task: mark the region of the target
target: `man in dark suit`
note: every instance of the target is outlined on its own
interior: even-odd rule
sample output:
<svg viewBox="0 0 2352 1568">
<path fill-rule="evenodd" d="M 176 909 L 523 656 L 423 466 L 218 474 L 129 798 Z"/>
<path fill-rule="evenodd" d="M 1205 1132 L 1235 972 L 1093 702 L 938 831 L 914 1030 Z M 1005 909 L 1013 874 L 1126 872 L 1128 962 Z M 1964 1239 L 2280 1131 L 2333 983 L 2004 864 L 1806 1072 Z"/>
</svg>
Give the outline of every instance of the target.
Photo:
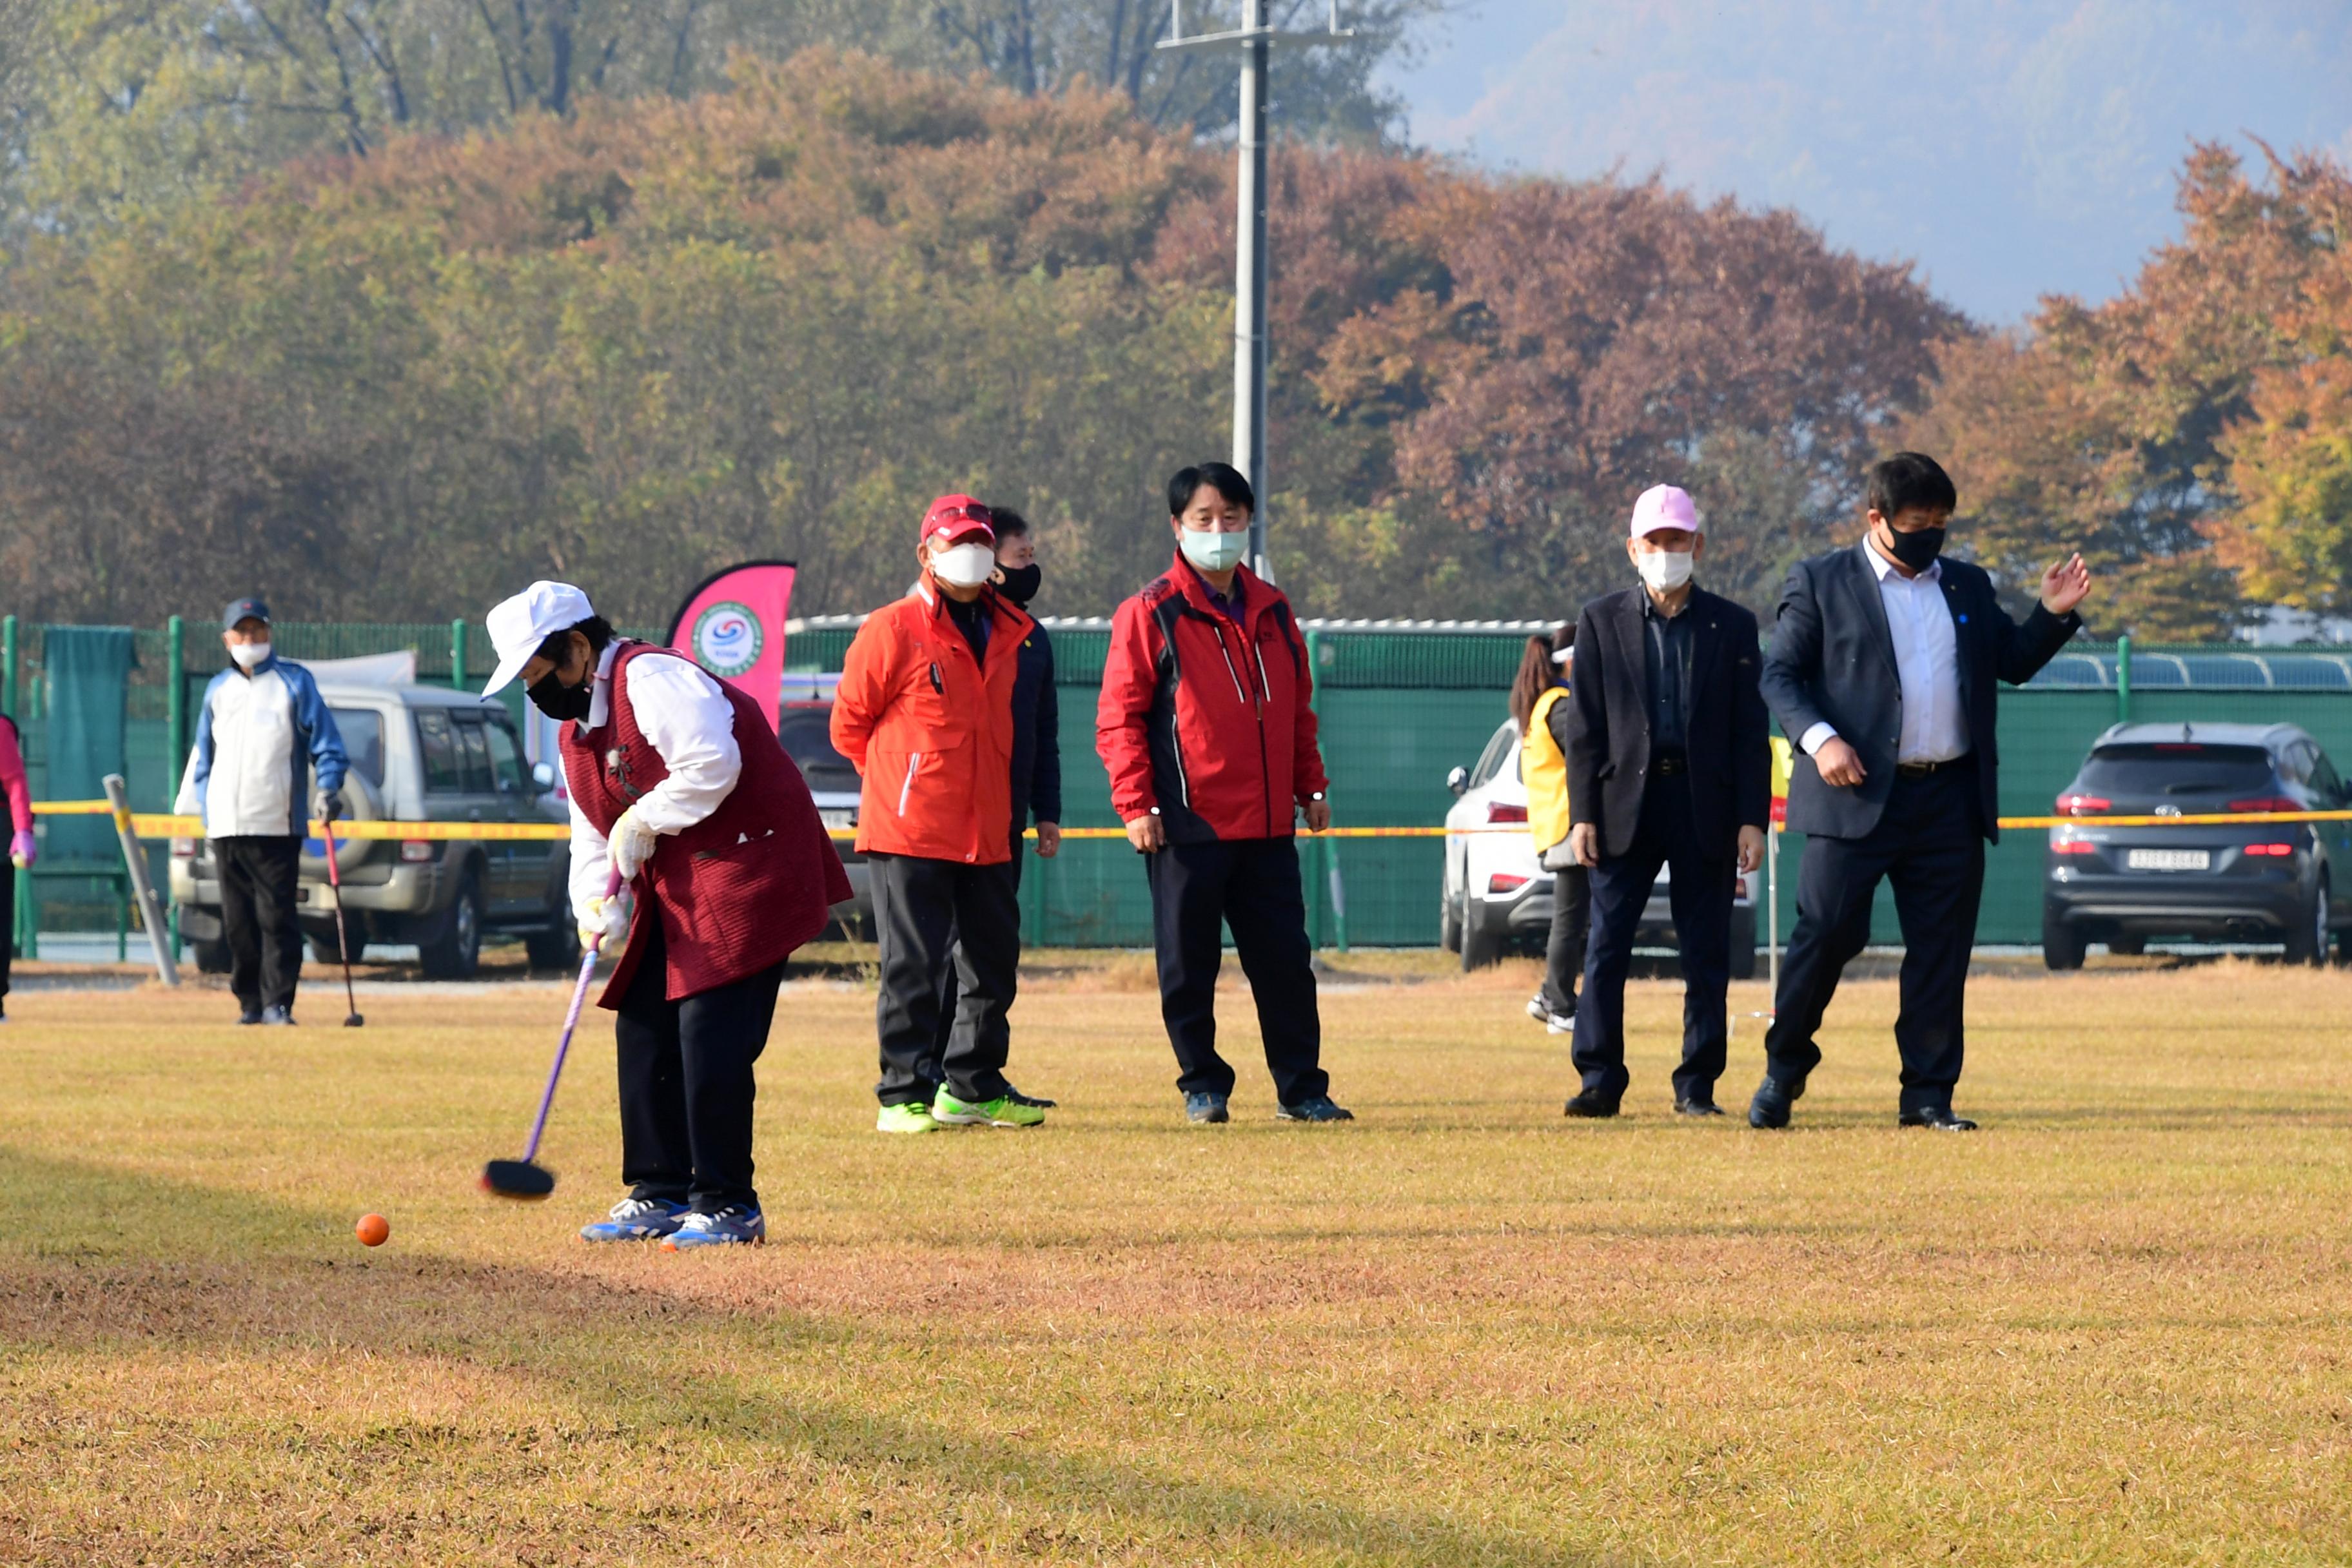
<svg viewBox="0 0 2352 1568">
<path fill-rule="evenodd" d="M 1877 883 L 1890 880 L 1906 947 L 1895 1039 L 1903 1061 L 1899 1123 L 1953 1131 L 1975 1128 L 1951 1108 L 1964 1055 L 1963 1002 L 1989 842 L 1997 838 L 1996 682 L 2025 683 L 2074 636 L 2091 579 L 2079 553 L 2044 572 L 2038 605 L 2021 626 L 2001 609 L 1985 570 L 1939 554 L 1958 495 L 1934 458 L 1906 451 L 1874 464 L 1868 476 L 1868 532 L 1863 542 L 1800 563 L 1787 579 L 1762 689 L 1798 749 L 1787 809 L 1788 829 L 1808 835 L 1799 876 L 1798 913 L 1766 1042 L 1767 1073 L 1750 1105 L 1751 1126 L 1783 1128 L 1820 1054 L 1813 1038 L 1845 965 L 1866 944 Z"/>
<path fill-rule="evenodd" d="M 1572 1046 L 1582 1085 L 1565 1108 L 1570 1117 L 1614 1117 L 1629 1079 L 1623 1059 L 1623 990 L 1639 921 L 1662 864 L 1671 869 L 1670 894 L 1685 986 L 1684 1058 L 1673 1079 L 1677 1113 L 1718 1116 L 1713 1089 L 1725 1066 L 1730 925 L 1738 873 L 1760 865 L 1770 801 L 1768 721 L 1759 690 L 1759 639 L 1755 616 L 1738 605 L 1697 588 L 1690 577 L 1705 541 L 1691 497 L 1664 484 L 1644 492 L 1635 504 L 1627 552 L 1643 583 L 1585 605 L 1576 629 L 1577 668 L 1567 750 L 1573 856 L 1589 869 L 1591 931 Z"/>
</svg>

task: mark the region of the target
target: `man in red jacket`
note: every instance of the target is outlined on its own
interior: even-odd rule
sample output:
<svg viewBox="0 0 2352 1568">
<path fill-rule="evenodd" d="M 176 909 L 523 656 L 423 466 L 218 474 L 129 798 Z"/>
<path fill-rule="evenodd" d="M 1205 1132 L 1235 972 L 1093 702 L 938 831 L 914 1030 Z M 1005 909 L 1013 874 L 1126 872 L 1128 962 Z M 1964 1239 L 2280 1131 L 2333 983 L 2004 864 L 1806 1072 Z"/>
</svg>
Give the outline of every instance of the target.
<svg viewBox="0 0 2352 1568">
<path fill-rule="evenodd" d="M 862 775 L 856 847 L 867 858 L 879 955 L 877 1131 L 912 1133 L 950 1125 L 1036 1126 L 1044 1109 L 1013 1093 L 1004 1077 L 1019 949 L 1019 914 L 1013 866 L 1012 763 L 1019 652 L 1035 623 L 991 585 L 997 573 L 991 512 L 970 496 L 948 495 L 931 503 L 918 540 L 922 575 L 908 595 L 868 616 L 846 653 L 831 720 L 832 741 Z M 935 1044 L 949 964 L 955 966 L 958 1013 L 943 1056 Z M 928 1080 L 926 1069 L 944 1072 L 944 1085 Z"/>
<path fill-rule="evenodd" d="M 1213 462 L 1180 470 L 1167 489 L 1177 556 L 1171 569 L 1118 608 L 1101 685 L 1097 741 L 1129 842 L 1144 858 L 1154 906 L 1154 932 L 1164 1020 L 1177 1058 L 1188 1118 L 1196 1122 L 1226 1122 L 1234 1071 L 1216 1051 L 1213 989 L 1221 961 L 1221 924 L 1228 924 L 1255 998 L 1282 1120 L 1319 1122 L 1353 1119 L 1328 1098 L 1294 823 L 1302 811 L 1311 832 L 1330 825 L 1304 642 L 1285 595 L 1241 565 L 1255 500 L 1246 479 L 1229 465 Z"/>
</svg>

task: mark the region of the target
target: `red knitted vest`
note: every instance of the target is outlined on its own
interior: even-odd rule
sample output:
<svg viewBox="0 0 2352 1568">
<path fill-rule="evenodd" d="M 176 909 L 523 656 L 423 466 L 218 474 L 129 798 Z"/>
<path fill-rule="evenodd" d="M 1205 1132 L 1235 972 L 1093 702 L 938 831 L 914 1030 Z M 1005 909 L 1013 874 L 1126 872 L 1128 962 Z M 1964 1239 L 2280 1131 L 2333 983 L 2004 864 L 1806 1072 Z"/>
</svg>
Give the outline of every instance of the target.
<svg viewBox="0 0 2352 1568">
<path fill-rule="evenodd" d="M 824 928 L 830 906 L 850 897 L 851 889 L 803 778 L 752 700 L 724 681 L 719 683 L 732 707 L 741 770 L 736 785 L 709 817 L 678 833 L 659 837 L 655 855 L 633 885 L 641 905 L 649 898 L 658 906 L 667 953 L 667 997 L 677 1000 L 747 977 L 779 963 Z M 562 751 L 568 788 L 582 813 L 607 835 L 623 811 L 668 776 L 665 763 L 640 731 L 626 694 L 624 669 L 638 657 L 684 657 L 642 642 L 624 642 L 614 664 L 607 724 L 584 734 L 572 722 L 562 725 Z M 599 1002 L 614 1009 L 629 986 L 642 947 L 632 940 Z"/>
</svg>

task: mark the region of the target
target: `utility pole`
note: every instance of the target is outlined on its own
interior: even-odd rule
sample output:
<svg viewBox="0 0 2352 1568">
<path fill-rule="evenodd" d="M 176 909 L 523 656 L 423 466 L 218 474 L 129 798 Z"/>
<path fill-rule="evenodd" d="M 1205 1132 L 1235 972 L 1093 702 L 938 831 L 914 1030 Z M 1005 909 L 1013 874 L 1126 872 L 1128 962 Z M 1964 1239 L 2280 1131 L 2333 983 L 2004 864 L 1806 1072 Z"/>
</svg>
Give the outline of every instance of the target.
<svg viewBox="0 0 2352 1568">
<path fill-rule="evenodd" d="M 1237 29 L 1184 37 L 1181 0 L 1172 0 L 1170 37 L 1157 47 L 1161 49 L 1240 47 L 1242 53 L 1238 132 L 1233 464 L 1248 479 L 1257 500 L 1251 525 L 1250 552 L 1252 570 L 1269 582 L 1274 579 L 1267 550 L 1268 501 L 1266 419 L 1269 342 L 1267 326 L 1268 68 L 1274 41 L 1318 45 L 1343 41 L 1354 36 L 1338 26 L 1338 0 L 1329 0 L 1328 30 L 1319 33 L 1280 32 L 1266 22 L 1266 0 L 1242 0 L 1242 26 Z"/>
</svg>

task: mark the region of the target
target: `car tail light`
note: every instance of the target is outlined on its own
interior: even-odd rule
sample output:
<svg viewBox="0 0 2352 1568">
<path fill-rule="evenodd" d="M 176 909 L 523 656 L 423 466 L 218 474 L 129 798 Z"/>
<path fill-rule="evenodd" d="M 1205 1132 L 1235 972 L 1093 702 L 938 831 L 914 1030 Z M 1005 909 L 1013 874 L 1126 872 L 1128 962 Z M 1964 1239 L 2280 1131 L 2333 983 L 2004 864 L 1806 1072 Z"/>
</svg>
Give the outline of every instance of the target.
<svg viewBox="0 0 2352 1568">
<path fill-rule="evenodd" d="M 2069 793 L 2059 795 L 2055 802 L 2056 814 L 2064 816 L 2091 816 L 2107 812 L 2113 804 L 2109 798 L 2083 794 Z"/>
<path fill-rule="evenodd" d="M 2254 857 L 2292 857 L 2295 851 L 2293 844 L 2278 843 L 2257 843 L 2245 846 L 2243 853 Z"/>
<path fill-rule="evenodd" d="M 1509 873 L 1495 873 L 1490 876 L 1488 889 L 1489 894 L 1498 894 L 1511 892 L 1527 884 L 1529 879 L 1524 876 Z"/>
<path fill-rule="evenodd" d="M 2050 847 L 2053 852 L 2061 855 L 2081 855 L 2097 853 L 2097 845 L 2088 840 L 2073 839 L 2053 842 Z"/>
<path fill-rule="evenodd" d="M 1526 805 L 1490 801 L 1487 805 L 1487 819 L 1488 824 L 1518 823 L 1523 824 L 1529 820 Z"/>
<path fill-rule="evenodd" d="M 404 840 L 400 843 L 398 856 L 400 861 L 411 863 L 429 862 L 435 858 L 435 844 L 428 840 Z"/>
<path fill-rule="evenodd" d="M 2228 811 L 2234 813 L 2298 812 L 2303 809 L 2301 803 L 2291 798 L 2280 796 L 2263 796 L 2228 802 Z"/>
<path fill-rule="evenodd" d="M 194 858 L 197 852 L 197 841 L 194 837 L 175 837 L 171 839 L 171 856 L 175 858 Z"/>
</svg>

